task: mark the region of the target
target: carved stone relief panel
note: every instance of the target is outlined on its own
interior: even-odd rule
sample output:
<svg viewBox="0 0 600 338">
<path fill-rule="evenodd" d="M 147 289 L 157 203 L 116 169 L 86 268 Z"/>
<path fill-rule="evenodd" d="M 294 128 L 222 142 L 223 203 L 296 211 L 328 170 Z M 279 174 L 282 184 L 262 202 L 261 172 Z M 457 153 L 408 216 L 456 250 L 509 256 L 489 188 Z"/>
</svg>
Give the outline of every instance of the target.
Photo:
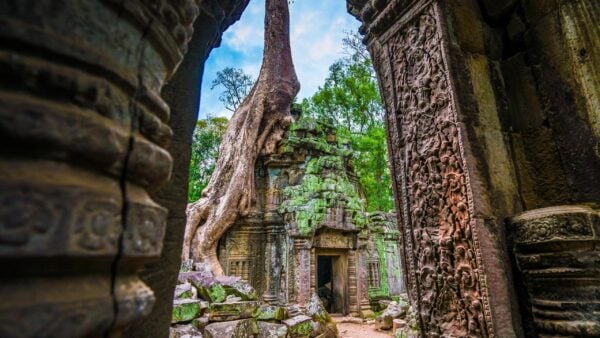
<svg viewBox="0 0 600 338">
<path fill-rule="evenodd" d="M 1 2 L 0 12 L 0 141 L 4 145 L 0 162 L 0 260 L 13 267 L 0 287 L 0 336 L 73 336 L 112 335 L 130 322 L 147 314 L 154 303 L 154 293 L 137 276 L 142 265 L 160 256 L 165 228 L 166 210 L 151 200 L 148 193 L 169 179 L 172 160 L 165 148 L 173 134 L 168 125 L 170 109 L 160 96 L 161 87 L 179 63 L 191 34 L 193 21 L 198 14 L 198 4 L 190 1 L 142 1 L 80 0 L 76 1 L 22 0 Z M 19 328 L 19 321 L 10 319 L 17 313 L 37 324 Z M 53 290 L 49 292 L 32 293 L 32 290 Z M 52 280 L 62 275 L 60 283 Z M 40 331 L 37 323 L 46 327 Z"/>
<path fill-rule="evenodd" d="M 568 336 L 587 337 L 600 337 L 600 280 L 599 276 L 600 260 L 600 252 L 598 248 L 600 229 L 600 212 L 585 206 L 557 206 L 527 211 L 511 219 L 512 226 L 513 248 L 518 269 L 527 292 L 526 307 L 533 320 L 532 330 L 540 336 L 564 337 Z M 528 326 L 532 324 L 525 320 Z"/>
<path fill-rule="evenodd" d="M 314 237 L 313 242 L 313 247 L 324 248 L 352 249 L 355 249 L 356 236 L 352 234 L 346 234 L 339 232 L 323 231 Z"/>
<path fill-rule="evenodd" d="M 371 46 L 380 60 L 376 60 L 388 110 L 388 128 L 392 161 L 394 165 L 396 191 L 401 199 L 401 216 L 411 298 L 417 300 L 423 333 L 429 337 L 447 336 L 458 337 L 494 337 L 487 296 L 487 291 L 475 225 L 472 215 L 472 199 L 457 120 L 452 84 L 448 73 L 442 27 L 436 3 L 424 1 L 413 7 Z"/>
</svg>

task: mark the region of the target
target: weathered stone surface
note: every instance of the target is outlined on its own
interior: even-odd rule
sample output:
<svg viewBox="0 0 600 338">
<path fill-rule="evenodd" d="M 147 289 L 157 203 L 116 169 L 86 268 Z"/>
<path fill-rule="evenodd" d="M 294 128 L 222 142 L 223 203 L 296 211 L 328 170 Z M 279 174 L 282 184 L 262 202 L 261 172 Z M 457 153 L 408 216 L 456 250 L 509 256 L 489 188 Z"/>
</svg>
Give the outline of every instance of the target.
<svg viewBox="0 0 600 338">
<path fill-rule="evenodd" d="M 288 329 L 286 325 L 282 324 L 271 323 L 259 321 L 258 323 L 258 338 L 286 338 Z"/>
<path fill-rule="evenodd" d="M 191 325 L 198 329 L 198 330 L 203 331 L 205 327 L 209 324 L 209 320 L 207 314 L 204 314 L 203 316 L 195 318 L 192 320 Z"/>
<path fill-rule="evenodd" d="M 188 325 L 176 325 L 171 327 L 170 329 L 169 338 L 203 338 L 202 334 L 198 329 L 191 325 L 187 324 Z"/>
<path fill-rule="evenodd" d="M 196 288 L 199 296 L 203 299 L 210 302 L 221 302 L 225 300 L 227 294 L 225 290 L 221 284 L 217 282 L 215 278 L 211 275 L 198 271 L 194 271 L 192 272 L 184 272 L 179 274 L 179 281 L 182 282 L 188 281 Z"/>
<path fill-rule="evenodd" d="M 393 320 L 392 330 L 393 334 L 396 334 L 397 330 L 402 329 L 403 329 L 406 327 L 407 323 L 405 320 L 397 318 Z"/>
<path fill-rule="evenodd" d="M 255 187 L 259 195 L 265 195 L 265 205 L 246 217 L 240 218 L 221 240 L 219 259 L 227 274 L 236 275 L 250 282 L 269 304 L 295 304 L 308 305 L 315 287 L 311 277 L 316 275 L 314 260 L 321 250 L 338 250 L 340 258 L 336 273 L 335 291 L 340 295 L 329 311 L 355 315 L 370 315 L 369 297 L 389 297 L 399 294 L 404 289 L 399 256 L 399 234 L 395 217 L 384 213 L 373 215 L 366 213 L 366 202 L 360 193 L 360 188 L 352 168 L 350 150 L 335 136 L 335 129 L 329 120 L 301 117 L 290 126 L 277 153 L 260 159 L 254 170 L 267 173 L 264 178 L 257 178 Z M 250 286 L 225 280 L 219 280 L 229 294 L 235 294 L 244 299 L 255 299 L 254 291 L 240 290 L 239 286 Z M 291 252 L 286 250 L 288 243 L 293 243 Z M 367 267 L 368 262 L 378 262 Z M 294 284 L 283 282 L 287 279 Z M 368 275 L 372 280 L 369 286 Z"/>
<path fill-rule="evenodd" d="M 196 289 L 189 283 L 183 283 L 185 284 L 180 284 L 176 286 L 174 296 L 175 299 L 186 298 L 195 298 L 195 297 L 197 293 Z"/>
<path fill-rule="evenodd" d="M 173 304 L 172 318 L 171 323 L 187 322 L 195 318 L 201 316 L 204 310 L 201 306 L 199 300 L 189 299 L 176 299 Z"/>
<path fill-rule="evenodd" d="M 332 319 L 328 312 L 325 310 L 321 301 L 317 294 L 313 294 L 313 296 L 306 310 L 306 314 L 312 318 L 313 324 L 313 335 L 323 335 L 323 337 L 330 337 L 334 338 L 338 336 L 338 331 L 336 323 Z"/>
<path fill-rule="evenodd" d="M 247 302 L 224 303 L 211 303 L 209 310 L 209 321 L 225 321 L 241 319 L 250 318 L 254 317 L 256 312 L 260 305 L 260 302 L 256 301 L 245 301 Z"/>
<path fill-rule="evenodd" d="M 256 312 L 256 320 L 275 320 L 280 321 L 286 319 L 286 309 L 282 307 L 278 306 L 268 305 L 261 305 Z"/>
<path fill-rule="evenodd" d="M 600 212 L 587 206 L 556 206 L 546 208 L 531 210 L 518 215 L 511 220 L 514 252 L 517 265 L 527 293 L 527 306 L 530 310 L 533 318 L 534 330 L 536 335 L 550 334 L 559 336 L 600 337 L 600 318 L 595 311 L 600 303 L 600 278 L 589 273 L 600 273 L 600 251 L 597 246 L 600 236 Z"/>
<path fill-rule="evenodd" d="M 305 315 L 300 315 L 287 319 L 282 322 L 288 327 L 288 338 L 306 338 L 310 336 L 313 330 L 312 325 L 312 318 Z"/>
<path fill-rule="evenodd" d="M 193 269 L 193 265 L 194 263 L 192 259 L 182 260 L 180 271 L 183 272 L 191 272 Z"/>
<path fill-rule="evenodd" d="M 222 322 L 212 323 L 206 326 L 204 331 L 206 338 L 253 338 L 259 333 L 258 326 L 255 320 L 251 319 L 244 319 L 240 320 Z"/>
<path fill-rule="evenodd" d="M 247 282 L 238 277 L 234 276 L 220 276 L 215 278 L 218 284 L 222 285 L 227 295 L 233 295 L 239 297 L 244 301 L 250 301 L 257 300 L 258 296 L 254 288 Z"/>
</svg>

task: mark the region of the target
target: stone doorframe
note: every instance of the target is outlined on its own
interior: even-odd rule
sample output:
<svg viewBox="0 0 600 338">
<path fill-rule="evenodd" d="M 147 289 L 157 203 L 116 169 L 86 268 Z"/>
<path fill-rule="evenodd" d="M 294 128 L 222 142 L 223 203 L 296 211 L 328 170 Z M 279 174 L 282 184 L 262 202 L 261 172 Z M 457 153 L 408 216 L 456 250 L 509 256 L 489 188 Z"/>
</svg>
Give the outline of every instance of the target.
<svg viewBox="0 0 600 338">
<path fill-rule="evenodd" d="M 317 293 L 318 279 L 318 256 L 328 256 L 335 257 L 332 262 L 332 277 L 333 293 L 337 290 L 343 295 L 342 315 L 348 315 L 350 312 L 350 305 L 352 302 L 356 302 L 356 295 L 351 295 L 349 285 L 350 278 L 348 269 L 349 263 L 349 250 L 345 249 L 337 249 L 315 248 L 313 251 L 313 255 L 315 264 L 310 267 L 313 269 L 314 275 L 311 285 L 314 285 L 313 289 L 313 293 Z"/>
</svg>

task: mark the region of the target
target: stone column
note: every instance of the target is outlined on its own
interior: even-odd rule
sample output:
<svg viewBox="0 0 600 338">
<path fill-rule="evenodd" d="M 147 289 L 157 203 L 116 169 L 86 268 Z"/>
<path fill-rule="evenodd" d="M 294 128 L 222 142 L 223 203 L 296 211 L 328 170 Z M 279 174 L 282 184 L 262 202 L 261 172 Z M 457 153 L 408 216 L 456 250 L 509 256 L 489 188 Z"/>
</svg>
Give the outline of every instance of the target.
<svg viewBox="0 0 600 338">
<path fill-rule="evenodd" d="M 293 238 L 293 257 L 289 258 L 292 260 L 294 273 L 293 274 L 294 299 L 291 300 L 303 308 L 309 303 L 311 296 L 310 292 L 311 266 L 311 241 L 304 238 Z"/>
<path fill-rule="evenodd" d="M 349 261 L 348 263 L 349 267 L 353 267 L 354 273 L 351 273 L 350 285 L 351 289 L 355 285 L 354 295 L 351 294 L 351 299 L 357 299 L 356 308 L 350 308 L 351 313 L 355 312 L 362 317 L 368 317 L 373 314 L 370 304 L 368 294 L 368 287 L 367 254 L 367 239 L 365 235 L 357 234 L 357 250 L 349 250 Z"/>
<path fill-rule="evenodd" d="M 162 2 L 158 7 L 142 1 L 90 0 L 67 1 L 19 0 L 0 3 L 0 37 L 2 44 L 0 55 L 0 140 L 3 146 L 0 168 L 0 256 L 3 268 L 0 290 L 0 336 L 70 336 L 113 335 L 127 324 L 149 313 L 155 300 L 153 291 L 138 278 L 138 271 L 143 264 L 160 256 L 168 211 L 150 199 L 149 192 L 169 180 L 173 159 L 165 149 L 173 133 L 167 125 L 171 111 L 159 94 L 164 82 L 175 70 L 186 50 L 198 8 L 194 2 Z"/>
<path fill-rule="evenodd" d="M 279 301 L 279 292 L 281 275 L 284 263 L 282 260 L 283 250 L 281 246 L 281 238 L 282 232 L 281 217 L 275 212 L 267 212 L 265 216 L 266 245 L 265 250 L 265 291 L 263 295 L 263 300 L 269 304 L 278 305 Z"/>
<path fill-rule="evenodd" d="M 525 321 L 536 336 L 564 337 L 568 336 L 587 337 L 600 337 L 600 247 L 600 212 L 585 206 L 557 206 L 527 211 L 511 219 L 514 254 L 521 279 L 525 288 L 524 299 L 526 310 L 532 317 Z"/>
<path fill-rule="evenodd" d="M 407 291 L 403 281 L 400 261 L 399 242 L 399 237 L 397 233 L 384 233 L 385 253 L 385 261 L 388 262 L 387 273 L 388 286 L 390 295 L 398 295 Z"/>
<path fill-rule="evenodd" d="M 513 337 L 522 335 L 516 298 L 510 291 L 513 285 L 501 219 L 519 210 L 516 183 L 509 155 L 505 147 L 496 108 L 496 99 L 492 76 L 494 51 L 487 50 L 489 34 L 476 1 L 451 2 L 439 0 L 362 1 L 354 0 L 349 8 L 363 23 L 361 30 L 373 58 L 386 111 L 386 125 L 393 183 L 402 241 L 403 259 L 409 296 L 416 307 L 423 336 Z"/>
</svg>

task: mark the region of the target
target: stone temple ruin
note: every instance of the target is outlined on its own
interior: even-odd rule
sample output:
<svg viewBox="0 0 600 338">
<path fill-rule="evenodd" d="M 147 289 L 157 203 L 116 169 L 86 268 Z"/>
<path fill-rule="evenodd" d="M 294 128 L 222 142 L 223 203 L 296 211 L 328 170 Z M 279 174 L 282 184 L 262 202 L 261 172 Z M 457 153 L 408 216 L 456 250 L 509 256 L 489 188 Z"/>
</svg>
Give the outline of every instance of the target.
<svg viewBox="0 0 600 338">
<path fill-rule="evenodd" d="M 292 304 L 306 305 L 313 294 L 319 293 L 329 312 L 350 315 L 365 315 L 371 312 L 370 301 L 399 295 L 404 292 L 399 257 L 399 233 L 394 215 L 377 212 L 369 214 L 365 211 L 366 203 L 352 169 L 350 150 L 337 139 L 333 127 L 326 122 L 301 117 L 289 130 L 277 154 L 260 158 L 256 167 L 257 211 L 246 217 L 241 217 L 219 242 L 219 258 L 226 275 L 238 276 L 250 282 L 267 303 L 283 305 Z"/>
<path fill-rule="evenodd" d="M 348 12 L 362 22 L 361 33 L 372 57 L 386 111 L 387 138 L 398 225 L 403 276 L 421 337 L 600 337 L 600 251 L 600 117 L 599 1 L 587 0 L 346 0 Z M 248 0 L 1 0 L 0 7 L 0 300 L 0 337 L 164 337 L 168 335 L 184 233 L 187 182 L 192 132 L 197 117 L 203 64 L 225 30 L 239 18 Z M 297 241 L 305 265 L 311 263 L 312 237 Z M 355 311 L 360 311 L 367 290 L 363 289 Z M 305 297 L 310 283 L 302 285 L 297 296 Z M 272 297 L 280 297 L 281 291 L 268 287 Z"/>
</svg>

